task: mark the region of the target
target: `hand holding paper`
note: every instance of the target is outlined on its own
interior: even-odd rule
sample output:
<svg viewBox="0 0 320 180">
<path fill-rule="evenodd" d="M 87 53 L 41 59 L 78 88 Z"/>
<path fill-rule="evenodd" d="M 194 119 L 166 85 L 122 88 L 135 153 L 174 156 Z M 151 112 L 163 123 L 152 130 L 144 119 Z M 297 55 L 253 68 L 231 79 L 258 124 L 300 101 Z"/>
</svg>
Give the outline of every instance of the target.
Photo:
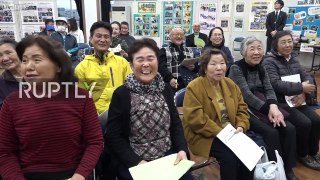
<svg viewBox="0 0 320 180">
<path fill-rule="evenodd" d="M 178 180 L 181 176 L 187 172 L 194 163 L 195 162 L 191 161 L 185 159 L 181 160 L 178 164 L 174 165 L 176 160 L 177 160 L 177 154 L 172 154 L 161 158 L 139 165 L 129 168 L 130 173 L 134 180 L 144 180 L 148 179 L 157 180 Z"/>
</svg>

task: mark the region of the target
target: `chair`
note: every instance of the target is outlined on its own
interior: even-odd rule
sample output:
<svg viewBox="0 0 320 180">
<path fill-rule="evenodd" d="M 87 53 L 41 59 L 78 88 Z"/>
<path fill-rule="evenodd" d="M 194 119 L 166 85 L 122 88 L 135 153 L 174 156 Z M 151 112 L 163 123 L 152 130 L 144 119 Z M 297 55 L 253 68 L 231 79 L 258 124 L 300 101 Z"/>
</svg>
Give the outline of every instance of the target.
<svg viewBox="0 0 320 180">
<path fill-rule="evenodd" d="M 91 52 L 92 49 L 89 44 L 85 43 L 78 43 L 78 49 L 79 49 L 78 53 L 78 57 L 79 61 L 82 61 L 85 57 L 87 55 Z"/>
<path fill-rule="evenodd" d="M 233 51 L 240 51 L 240 46 L 241 42 L 246 38 L 244 37 L 235 37 L 234 41 L 233 42 Z"/>
<path fill-rule="evenodd" d="M 103 134 L 105 134 L 107 121 L 108 121 L 108 110 L 106 110 L 106 111 L 102 113 L 99 115 L 99 119 Z"/>
<path fill-rule="evenodd" d="M 185 88 L 184 88 L 180 90 L 175 93 L 174 98 L 175 103 L 176 107 L 181 107 L 183 106 L 183 102 L 185 93 Z"/>
</svg>

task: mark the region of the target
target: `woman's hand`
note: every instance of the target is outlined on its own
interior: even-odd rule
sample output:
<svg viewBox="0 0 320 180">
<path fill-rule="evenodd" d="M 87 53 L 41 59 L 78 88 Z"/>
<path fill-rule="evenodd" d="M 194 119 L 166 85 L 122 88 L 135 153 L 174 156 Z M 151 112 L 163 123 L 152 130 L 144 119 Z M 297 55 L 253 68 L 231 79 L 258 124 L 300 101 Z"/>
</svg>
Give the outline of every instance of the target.
<svg viewBox="0 0 320 180">
<path fill-rule="evenodd" d="M 303 92 L 309 94 L 316 90 L 316 89 L 315 85 L 309 83 L 309 81 L 304 81 L 306 82 L 302 82 L 303 90 Z"/>
<path fill-rule="evenodd" d="M 171 86 L 172 87 L 176 89 L 177 89 L 178 85 L 177 79 L 173 78 L 172 78 L 169 83 Z"/>
<path fill-rule="evenodd" d="M 238 132 L 243 132 L 243 128 L 241 127 L 237 127 L 236 132 L 235 130 L 235 134 L 240 133 Z"/>
<path fill-rule="evenodd" d="M 297 96 L 292 99 L 292 104 L 293 102 L 294 107 L 298 107 L 302 105 L 305 101 L 305 94 L 303 93 Z"/>
<path fill-rule="evenodd" d="M 181 160 L 186 159 L 187 159 L 187 155 L 186 154 L 184 151 L 180 151 L 177 153 L 177 157 L 174 163 L 174 165 L 177 165 Z"/>
<path fill-rule="evenodd" d="M 128 55 L 122 48 L 120 52 L 120 53 L 122 57 L 128 57 Z"/>
<path fill-rule="evenodd" d="M 268 115 L 269 119 L 273 125 L 274 127 L 279 126 L 280 128 L 281 124 L 285 127 L 286 127 L 286 126 L 283 115 L 278 108 L 279 107 L 275 104 L 271 104 L 270 106 L 269 113 Z"/>
<path fill-rule="evenodd" d="M 140 161 L 138 165 L 145 164 L 143 163 L 147 163 L 147 161 L 143 160 L 141 161 Z"/>
<path fill-rule="evenodd" d="M 71 180 L 85 180 L 85 178 L 81 175 L 76 173 L 72 176 Z"/>
</svg>

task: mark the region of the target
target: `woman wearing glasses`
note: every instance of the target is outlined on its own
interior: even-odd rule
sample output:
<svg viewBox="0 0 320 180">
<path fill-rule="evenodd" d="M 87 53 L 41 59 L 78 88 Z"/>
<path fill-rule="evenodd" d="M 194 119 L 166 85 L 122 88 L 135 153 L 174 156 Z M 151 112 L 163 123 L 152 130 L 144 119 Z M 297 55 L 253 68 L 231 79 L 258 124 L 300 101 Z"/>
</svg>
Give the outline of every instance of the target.
<svg viewBox="0 0 320 180">
<path fill-rule="evenodd" d="M 227 56 L 228 66 L 229 67 L 234 61 L 234 59 L 229 48 L 224 45 L 225 41 L 223 29 L 220 27 L 214 27 L 214 28 L 210 30 L 209 35 L 209 39 L 206 46 L 204 47 L 204 51 L 208 49 L 210 49 L 215 48 L 220 50 Z"/>
</svg>

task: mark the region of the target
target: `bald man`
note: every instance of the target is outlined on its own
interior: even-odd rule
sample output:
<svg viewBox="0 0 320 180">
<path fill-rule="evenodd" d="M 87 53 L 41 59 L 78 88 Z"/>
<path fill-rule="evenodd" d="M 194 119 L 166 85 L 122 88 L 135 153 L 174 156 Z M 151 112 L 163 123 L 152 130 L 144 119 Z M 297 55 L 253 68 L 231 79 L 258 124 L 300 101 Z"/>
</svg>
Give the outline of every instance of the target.
<svg viewBox="0 0 320 180">
<path fill-rule="evenodd" d="M 178 90 L 186 87 L 189 81 L 193 80 L 197 75 L 198 69 L 198 65 L 183 66 L 179 64 L 185 59 L 194 58 L 194 55 L 191 48 L 184 47 L 185 33 L 181 28 L 175 28 L 170 31 L 169 35 L 170 41 L 168 46 L 160 49 L 159 56 L 159 72 L 163 78 L 165 82 L 171 85 L 174 90 Z"/>
<path fill-rule="evenodd" d="M 207 44 L 208 36 L 205 34 L 200 32 L 200 25 L 199 23 L 195 23 L 194 25 L 193 23 L 193 31 L 194 33 L 187 36 L 186 39 L 186 46 L 189 47 L 202 47 L 201 43 L 199 44 L 194 41 L 198 38 L 203 40 L 205 44 L 206 42 Z"/>
</svg>

